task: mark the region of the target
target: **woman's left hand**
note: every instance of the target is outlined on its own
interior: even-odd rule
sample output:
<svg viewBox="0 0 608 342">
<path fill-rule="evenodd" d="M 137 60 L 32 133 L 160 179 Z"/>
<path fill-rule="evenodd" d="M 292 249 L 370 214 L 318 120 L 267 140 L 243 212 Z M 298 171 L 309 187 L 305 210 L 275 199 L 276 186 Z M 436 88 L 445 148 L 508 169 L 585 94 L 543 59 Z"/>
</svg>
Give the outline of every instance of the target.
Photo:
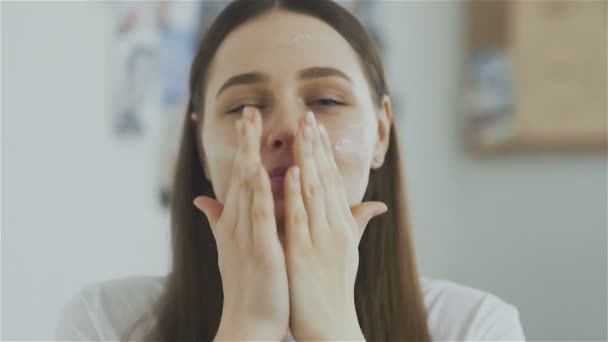
<svg viewBox="0 0 608 342">
<path fill-rule="evenodd" d="M 386 204 L 379 202 L 365 202 L 350 208 L 342 181 L 336 165 L 327 132 L 317 124 L 312 113 L 307 113 L 306 120 L 300 125 L 295 142 L 295 157 L 297 165 L 289 170 L 285 183 L 286 214 L 285 212 L 286 255 L 290 300 L 290 330 L 296 340 L 312 340 L 316 341 L 339 340 L 365 340 L 358 322 L 354 299 L 354 287 L 359 261 L 358 246 L 367 223 L 374 217 L 387 211 Z"/>
</svg>

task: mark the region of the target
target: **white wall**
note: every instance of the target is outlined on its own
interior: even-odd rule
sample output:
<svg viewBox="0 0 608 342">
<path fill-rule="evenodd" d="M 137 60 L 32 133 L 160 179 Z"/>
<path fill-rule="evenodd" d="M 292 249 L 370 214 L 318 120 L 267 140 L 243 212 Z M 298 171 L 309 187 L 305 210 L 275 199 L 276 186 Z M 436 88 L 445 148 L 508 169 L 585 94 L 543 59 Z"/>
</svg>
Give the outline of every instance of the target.
<svg viewBox="0 0 608 342">
<path fill-rule="evenodd" d="M 50 340 L 60 308 L 70 296 L 88 282 L 134 274 L 165 274 L 169 264 L 168 217 L 158 209 L 156 192 L 158 152 L 154 133 L 138 140 L 122 141 L 112 138 L 106 88 L 107 49 L 110 39 L 110 20 L 106 2 L 2 2 L 2 107 L 2 340 Z M 455 2 L 394 2 L 387 13 L 393 47 L 389 54 L 390 80 L 403 108 L 399 120 L 408 172 L 408 184 L 421 270 L 431 277 L 447 278 L 490 291 L 519 307 L 528 338 L 535 340 L 606 340 L 606 156 L 597 155 L 559 155 L 473 159 L 464 151 L 459 108 L 465 22 L 463 5 Z"/>
<path fill-rule="evenodd" d="M 60 308 L 65 301 L 86 283 L 133 274 L 165 274 L 168 268 L 168 237 L 167 218 L 157 209 L 156 176 L 157 171 L 156 154 L 159 149 L 148 135 L 142 140 L 118 141 L 112 137 L 110 116 L 106 94 L 106 63 L 110 36 L 109 1 L 93 2 L 2 2 L 2 290 L 2 340 L 51 340 Z"/>
</svg>

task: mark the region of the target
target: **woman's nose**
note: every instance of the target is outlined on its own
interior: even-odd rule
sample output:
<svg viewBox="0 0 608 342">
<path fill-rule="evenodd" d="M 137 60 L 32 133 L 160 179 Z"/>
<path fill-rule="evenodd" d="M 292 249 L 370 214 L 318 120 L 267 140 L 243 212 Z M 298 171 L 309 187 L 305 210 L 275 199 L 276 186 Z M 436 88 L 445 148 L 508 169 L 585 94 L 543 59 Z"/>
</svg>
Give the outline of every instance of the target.
<svg viewBox="0 0 608 342">
<path fill-rule="evenodd" d="M 278 151 L 285 150 L 291 152 L 293 147 L 295 137 L 302 115 L 296 114 L 273 113 L 269 119 L 264 121 L 263 133 L 264 145 L 269 151 Z"/>
</svg>

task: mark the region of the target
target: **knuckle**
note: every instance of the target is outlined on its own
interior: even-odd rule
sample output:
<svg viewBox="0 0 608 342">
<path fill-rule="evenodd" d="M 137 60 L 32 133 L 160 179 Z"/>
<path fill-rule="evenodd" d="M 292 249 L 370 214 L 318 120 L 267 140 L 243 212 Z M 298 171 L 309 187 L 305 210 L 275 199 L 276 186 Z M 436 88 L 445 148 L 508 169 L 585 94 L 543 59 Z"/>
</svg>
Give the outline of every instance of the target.
<svg viewBox="0 0 608 342">
<path fill-rule="evenodd" d="M 304 186 L 304 195 L 308 198 L 313 198 L 319 195 L 319 194 L 321 190 L 320 185 L 317 181 L 313 181 L 311 182 L 310 182 Z"/>
<path fill-rule="evenodd" d="M 291 182 L 287 187 L 287 191 L 291 196 L 296 197 L 300 192 L 300 184 L 297 182 Z"/>
<path fill-rule="evenodd" d="M 329 185 L 334 183 L 335 180 L 335 176 L 333 172 L 330 172 L 330 170 L 326 168 L 324 168 L 320 174 L 321 183 L 325 186 Z"/>
<path fill-rule="evenodd" d="M 292 217 L 293 223 L 296 225 L 302 225 L 306 224 L 307 218 L 305 214 L 302 210 L 297 210 L 293 213 Z"/>
<path fill-rule="evenodd" d="M 262 177 L 263 175 L 260 176 L 255 178 L 255 180 L 253 183 L 253 190 L 258 193 L 264 193 L 266 189 L 266 183 Z"/>
<path fill-rule="evenodd" d="M 256 248 L 253 252 L 253 257 L 260 266 L 267 272 L 271 273 L 280 269 L 281 265 L 280 259 L 273 252 L 273 248 Z"/>
<path fill-rule="evenodd" d="M 246 178 L 242 177 L 238 177 L 240 178 L 237 180 L 239 188 L 246 189 L 248 188 L 249 184 L 249 183 Z"/>
<path fill-rule="evenodd" d="M 247 189 L 248 190 L 253 191 L 256 183 L 254 177 L 251 176 L 251 172 L 248 167 L 244 172 L 244 176 L 241 179 L 241 185 Z"/>
<path fill-rule="evenodd" d="M 252 220 L 255 222 L 266 222 L 270 220 L 272 214 L 270 208 L 264 205 L 260 205 L 255 207 L 252 210 Z"/>
</svg>

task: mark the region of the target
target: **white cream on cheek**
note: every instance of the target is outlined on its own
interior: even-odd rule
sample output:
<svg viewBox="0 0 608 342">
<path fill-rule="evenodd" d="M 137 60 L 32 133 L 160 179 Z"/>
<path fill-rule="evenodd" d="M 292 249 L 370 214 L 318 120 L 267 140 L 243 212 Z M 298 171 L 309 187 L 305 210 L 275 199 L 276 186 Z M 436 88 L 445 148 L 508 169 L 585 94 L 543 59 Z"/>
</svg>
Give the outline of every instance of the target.
<svg viewBox="0 0 608 342">
<path fill-rule="evenodd" d="M 369 125 L 361 124 L 351 124 L 339 129 L 333 129 L 329 131 L 330 139 L 332 141 L 334 156 L 337 161 L 351 164 L 356 163 L 365 163 L 370 158 L 373 147 L 374 139 L 373 130 L 370 130 Z"/>
<path fill-rule="evenodd" d="M 360 202 L 367 186 L 368 179 L 370 168 L 370 163 L 375 143 L 375 129 L 372 122 L 367 124 L 353 124 L 347 125 L 338 129 L 329 129 L 328 133 L 332 142 L 333 151 L 335 160 L 342 178 L 350 205 L 353 205 Z"/>
</svg>

